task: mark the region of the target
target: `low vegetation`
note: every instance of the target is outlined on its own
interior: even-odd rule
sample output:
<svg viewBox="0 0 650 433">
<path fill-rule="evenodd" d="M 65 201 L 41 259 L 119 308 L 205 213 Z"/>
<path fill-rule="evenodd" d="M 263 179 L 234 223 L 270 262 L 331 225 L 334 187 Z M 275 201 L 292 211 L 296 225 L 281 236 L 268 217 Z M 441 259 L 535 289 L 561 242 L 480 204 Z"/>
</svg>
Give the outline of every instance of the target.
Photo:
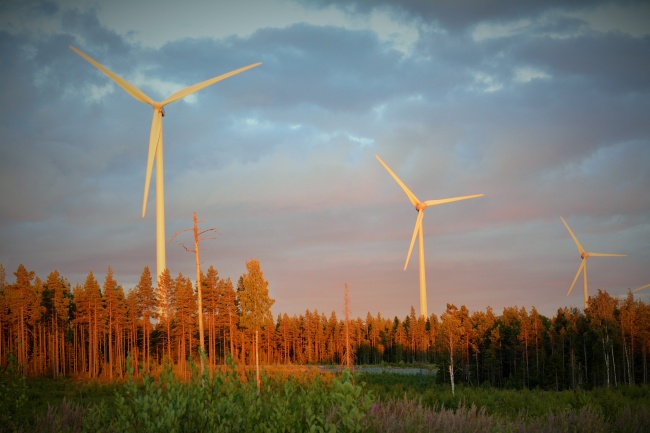
<svg viewBox="0 0 650 433">
<path fill-rule="evenodd" d="M 102 289 L 91 271 L 84 284 L 72 286 L 54 270 L 44 282 L 22 265 L 15 271 L 15 283 L 7 284 L 0 263 L 0 432 L 121 432 L 272 431 L 299 432 L 544 431 L 635 432 L 650 431 L 650 306 L 633 298 L 631 292 L 624 301 L 599 290 L 584 311 L 565 308 L 549 319 L 535 310 L 508 306 L 499 316 L 491 310 L 472 312 L 449 303 L 442 316 L 417 317 L 414 309 L 402 320 L 370 315 L 343 323 L 333 312 L 330 317 L 315 311 L 292 317 L 281 313 L 275 320 L 261 304 L 272 305 L 258 261 L 252 261 L 235 286 L 212 267 L 201 277 L 203 326 L 198 326 L 197 289 L 181 273 L 174 280 L 165 269 L 156 288 L 147 267 L 135 288 L 127 291 L 114 280 L 110 266 Z M 337 368 L 349 355 L 358 373 L 338 372 Z M 251 365 L 264 365 L 261 381 Z M 196 367 L 199 354 L 206 369 Z M 411 375 L 385 372 L 396 369 Z"/>
<path fill-rule="evenodd" d="M 435 383 L 435 375 L 406 375 L 394 373 L 317 373 L 314 369 L 298 374 L 282 370 L 270 370 L 263 375 L 262 386 L 258 393 L 253 371 L 230 365 L 210 376 L 208 371 L 202 378 L 195 367 L 189 380 L 179 379 L 171 365 L 166 365 L 157 377 L 151 375 L 106 383 L 69 379 L 28 379 L 9 368 L 1 371 L 0 432 L 165 432 L 346 432 L 590 432 L 644 432 L 650 430 L 650 387 L 633 386 L 585 391 L 502 390 L 489 387 L 457 387 L 454 396 L 448 387 Z"/>
</svg>

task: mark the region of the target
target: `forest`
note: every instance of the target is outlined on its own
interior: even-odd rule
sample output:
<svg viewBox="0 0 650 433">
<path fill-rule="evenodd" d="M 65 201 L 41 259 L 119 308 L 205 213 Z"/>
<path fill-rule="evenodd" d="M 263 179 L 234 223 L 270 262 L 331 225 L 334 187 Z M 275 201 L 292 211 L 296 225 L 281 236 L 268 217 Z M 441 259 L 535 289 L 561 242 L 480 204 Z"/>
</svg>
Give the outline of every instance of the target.
<svg viewBox="0 0 650 433">
<path fill-rule="evenodd" d="M 442 316 L 418 317 L 413 306 L 408 316 L 389 318 L 371 314 L 346 321 L 335 314 L 309 310 L 299 315 L 266 315 L 259 329 L 259 362 L 264 365 L 299 364 L 321 364 L 340 365 L 344 362 L 348 337 L 354 364 L 419 365 L 437 369 L 437 382 L 519 389 L 572 390 L 648 383 L 648 352 L 650 348 L 650 307 L 630 294 L 623 300 L 599 290 L 584 311 L 573 308 L 560 308 L 553 318 L 542 316 L 536 309 L 513 306 L 496 313 L 489 306 L 483 311 L 470 312 L 466 307 L 448 304 Z M 108 380 L 125 378 L 128 370 L 137 377 L 169 363 L 179 377 L 190 377 L 193 365 L 200 357 L 197 287 L 181 272 L 175 278 L 165 269 L 155 287 L 150 270 L 145 267 L 136 286 L 127 290 L 116 281 L 109 266 L 101 284 L 91 270 L 83 284 L 72 285 L 55 269 L 43 280 L 20 264 L 14 273 L 15 281 L 8 281 L 5 270 L 0 263 L 0 366 L 6 368 L 13 360 L 27 377 L 75 377 Z M 246 291 L 243 274 L 234 285 L 230 278 L 222 278 L 211 265 L 201 277 L 203 341 L 206 367 L 211 372 L 226 364 L 228 358 L 241 365 L 253 365 L 255 361 L 255 332 L 247 325 L 241 302 Z"/>
</svg>

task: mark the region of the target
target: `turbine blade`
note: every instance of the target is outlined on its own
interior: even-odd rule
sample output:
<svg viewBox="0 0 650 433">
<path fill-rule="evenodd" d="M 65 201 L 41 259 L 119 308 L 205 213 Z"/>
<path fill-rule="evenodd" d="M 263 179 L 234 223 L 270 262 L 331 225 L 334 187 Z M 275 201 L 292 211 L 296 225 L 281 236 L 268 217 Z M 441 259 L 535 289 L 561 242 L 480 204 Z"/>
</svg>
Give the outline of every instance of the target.
<svg viewBox="0 0 650 433">
<path fill-rule="evenodd" d="M 157 109 L 154 111 L 151 128 L 147 163 L 145 179 L 144 192 L 142 210 L 142 216 L 144 219 L 146 212 L 146 208 L 152 173 L 153 164 L 156 151 L 158 145 L 162 134 L 162 114 L 161 110 Z"/>
<path fill-rule="evenodd" d="M 428 206 L 432 206 L 453 202 L 458 201 L 475 198 L 484 196 L 484 194 L 476 194 L 478 195 L 473 195 L 456 197 L 443 199 L 434 200 L 430 200 L 423 202 Z"/>
<path fill-rule="evenodd" d="M 587 254 L 591 257 L 610 257 L 616 256 L 620 257 L 627 256 L 627 254 L 621 254 L 603 253 L 589 253 Z"/>
<path fill-rule="evenodd" d="M 585 266 L 586 262 L 586 259 L 583 259 L 574 278 L 574 279 L 567 294 L 568 297 L 570 294 L 580 274 Z"/>
<path fill-rule="evenodd" d="M 650 287 L 650 284 L 646 284 L 648 285 L 645 285 L 634 290 L 632 291 L 634 292 Z"/>
<path fill-rule="evenodd" d="M 406 186 L 397 176 L 383 161 L 377 154 L 376 157 L 378 160 L 384 167 L 405 192 L 414 206 L 420 202 L 417 198 Z"/>
<path fill-rule="evenodd" d="M 263 63 L 259 62 L 232 71 L 207 80 L 193 85 L 185 88 L 173 94 L 164 100 L 161 104 L 163 106 L 182 98 L 206 87 L 240 73 L 258 66 Z"/>
<path fill-rule="evenodd" d="M 582 255 L 587 251 L 585 251 L 568 225 L 562 217 L 560 217 L 565 226 L 569 232 L 575 243 L 581 255 Z"/>
<path fill-rule="evenodd" d="M 422 230 L 422 220 L 424 212 L 424 209 L 418 211 L 418 217 L 417 217 L 412 238 L 407 256 L 404 268 L 404 270 L 406 270 L 408 265 L 414 244 L 417 235 L 419 230 Z"/>
<path fill-rule="evenodd" d="M 143 92 L 114 73 L 73 46 L 68 46 L 71 49 L 83 58 L 108 76 L 134 98 L 142 102 L 152 105 L 156 102 Z"/>
</svg>

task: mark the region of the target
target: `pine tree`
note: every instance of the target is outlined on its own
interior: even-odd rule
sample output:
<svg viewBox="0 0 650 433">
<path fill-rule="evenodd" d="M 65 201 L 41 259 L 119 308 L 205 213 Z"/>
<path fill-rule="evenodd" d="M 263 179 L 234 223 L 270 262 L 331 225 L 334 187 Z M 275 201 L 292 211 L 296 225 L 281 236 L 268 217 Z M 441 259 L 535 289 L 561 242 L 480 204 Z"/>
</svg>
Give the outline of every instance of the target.
<svg viewBox="0 0 650 433">
<path fill-rule="evenodd" d="M 123 286 L 119 285 L 117 289 L 115 316 L 114 324 L 115 328 L 115 356 L 117 363 L 116 368 L 121 379 L 125 371 L 125 366 L 124 362 L 126 357 L 126 346 L 125 337 L 127 334 L 128 324 L 126 298 L 124 292 Z"/>
<path fill-rule="evenodd" d="M 9 322 L 13 329 L 13 333 L 16 337 L 18 362 L 24 370 L 27 368 L 29 360 L 28 356 L 33 342 L 30 337 L 33 333 L 29 326 L 31 319 L 35 316 L 39 315 L 41 300 L 32 283 L 35 277 L 35 273 L 26 269 L 21 263 L 14 274 L 17 277 L 15 283 L 6 287 L 5 290 L 7 297 L 7 306 L 9 310 Z"/>
<path fill-rule="evenodd" d="M 65 361 L 66 357 L 65 346 L 65 331 L 69 320 L 70 300 L 70 291 L 69 284 L 62 278 L 57 270 L 53 270 L 48 276 L 46 283 L 47 289 L 51 298 L 52 308 L 52 312 L 51 316 L 52 322 L 51 328 L 53 333 L 52 368 L 54 378 L 61 374 L 65 374 Z"/>
<path fill-rule="evenodd" d="M 84 312 L 87 318 L 88 334 L 88 370 L 91 378 L 98 377 L 99 373 L 100 358 L 99 351 L 99 340 L 104 318 L 103 303 L 100 286 L 94 276 L 92 271 L 90 271 L 84 284 L 83 289 L 85 305 Z"/>
<path fill-rule="evenodd" d="M 135 289 L 135 294 L 139 308 L 142 325 L 143 342 L 142 347 L 142 360 L 146 371 L 149 371 L 150 359 L 150 345 L 152 325 L 151 320 L 157 318 L 157 301 L 152 284 L 152 277 L 149 268 L 145 266 L 138 284 Z"/>
<path fill-rule="evenodd" d="M 165 268 L 159 277 L 156 293 L 158 303 L 159 319 L 159 325 L 165 328 L 167 340 L 167 356 L 171 362 L 172 358 L 171 345 L 171 328 L 175 313 L 175 288 L 174 283 L 167 268 Z"/>
<path fill-rule="evenodd" d="M 276 300 L 269 298 L 268 287 L 268 283 L 264 278 L 258 259 L 252 259 L 246 263 L 247 273 L 241 276 L 243 288 L 239 294 L 239 299 L 242 312 L 242 317 L 241 322 L 243 326 L 254 331 L 255 335 L 256 380 L 259 394 L 261 384 L 259 370 L 259 332 L 267 320 L 269 316 L 272 318 L 270 309 Z"/>
<path fill-rule="evenodd" d="M 181 371 L 187 373 L 186 360 L 192 353 L 192 336 L 195 330 L 197 310 L 197 300 L 191 280 L 183 276 L 180 272 L 174 282 L 175 289 L 174 294 L 176 315 L 174 320 L 179 351 L 178 360 Z"/>
<path fill-rule="evenodd" d="M 220 279 L 217 271 L 212 265 L 207 270 L 207 275 L 201 277 L 203 284 L 203 305 L 208 331 L 208 360 L 211 372 L 216 365 L 216 358 L 215 354 L 216 342 L 216 320 L 218 312 L 219 290 Z"/>
<path fill-rule="evenodd" d="M 236 330 L 239 324 L 240 315 L 238 314 L 239 306 L 237 295 L 234 289 L 233 284 L 230 278 L 225 279 L 227 280 L 220 279 L 218 286 L 218 324 L 228 330 L 229 349 L 230 357 L 236 358 L 235 339 Z"/>
<path fill-rule="evenodd" d="M 108 360 L 109 378 L 113 380 L 114 360 L 114 342 L 116 325 L 119 323 L 119 296 L 117 283 L 114 279 L 112 269 L 109 265 L 103 287 L 103 295 L 107 322 L 108 344 Z"/>
<path fill-rule="evenodd" d="M 126 350 L 126 354 L 131 356 L 131 367 L 136 377 L 139 375 L 138 362 L 140 355 L 138 340 L 138 330 L 141 320 L 141 310 L 138 297 L 137 288 L 128 292 L 125 301 L 125 323 L 127 339 L 125 344 Z"/>
</svg>

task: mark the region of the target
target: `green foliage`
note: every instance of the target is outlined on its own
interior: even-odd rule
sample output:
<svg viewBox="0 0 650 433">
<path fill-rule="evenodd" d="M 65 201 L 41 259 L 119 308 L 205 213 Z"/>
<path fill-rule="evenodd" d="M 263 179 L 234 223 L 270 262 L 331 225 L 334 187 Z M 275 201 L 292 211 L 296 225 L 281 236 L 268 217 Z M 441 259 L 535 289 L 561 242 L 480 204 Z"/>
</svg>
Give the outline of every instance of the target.
<svg viewBox="0 0 650 433">
<path fill-rule="evenodd" d="M 6 367 L 0 366 L 0 432 L 3 431 L 3 425 L 7 428 L 11 428 L 15 426 L 20 414 L 24 409 L 27 403 L 27 386 L 25 376 L 21 373 L 21 369 L 15 356 L 9 356 L 8 362 Z"/>
<path fill-rule="evenodd" d="M 246 263 L 248 272 L 240 277 L 241 285 L 238 296 L 242 313 L 240 321 L 243 327 L 255 330 L 260 330 L 268 319 L 273 320 L 270 309 L 275 302 L 275 300 L 269 297 L 268 283 L 265 279 L 260 267 L 260 262 L 256 259 L 252 259 Z"/>
<path fill-rule="evenodd" d="M 422 418 L 434 423 L 452 415 L 444 411 L 453 410 L 473 419 L 481 412 L 487 417 L 493 417 L 495 425 L 511 425 L 511 431 L 527 431 L 526 429 L 512 426 L 525 425 L 533 426 L 530 431 L 542 431 L 547 428 L 551 431 L 565 431 L 556 429 L 563 423 L 568 427 L 567 431 L 645 431 L 636 427 L 629 429 L 625 426 L 643 426 L 650 429 L 650 387 L 646 385 L 626 386 L 615 388 L 598 388 L 590 391 L 580 390 L 573 391 L 519 390 L 479 387 L 457 386 L 455 396 L 448 385 L 435 383 L 435 379 L 428 375 L 403 375 L 392 373 L 364 373 L 357 376 L 365 382 L 366 389 L 380 396 L 379 408 L 374 412 L 389 424 L 397 420 L 392 417 L 398 412 L 410 419 L 412 430 L 395 429 L 391 431 L 423 431 L 417 428 Z M 607 425 L 619 427 L 602 429 Z M 480 408 L 477 413 L 471 408 Z"/>
<path fill-rule="evenodd" d="M 586 391 L 503 390 L 489 387 L 476 388 L 459 386 L 454 397 L 447 385 L 438 386 L 431 375 L 411 375 L 366 373 L 353 375 L 346 371 L 338 376 L 277 374 L 264 376 L 259 395 L 252 374 L 241 376 L 242 371 L 231 364 L 225 371 L 201 376 L 194 368 L 190 381 L 182 381 L 175 376 L 168 364 L 157 378 L 146 376 L 140 380 L 130 377 L 126 383 L 105 385 L 95 382 L 72 382 L 67 380 L 27 381 L 27 407 L 17 412 L 11 425 L 0 424 L 0 431 L 35 432 L 139 432 L 285 432 L 524 432 L 650 432 L 650 387 L 638 386 Z M 48 397 L 46 411 L 36 400 L 38 393 Z M 58 405 L 52 405 L 52 394 L 58 399 Z"/>
<path fill-rule="evenodd" d="M 281 379 L 264 377 L 262 389 L 259 395 L 252 377 L 241 381 L 232 365 L 225 373 L 217 373 L 211 379 L 207 373 L 202 377 L 195 371 L 190 381 L 182 382 L 173 375 L 171 366 L 167 366 L 157 381 L 149 376 L 144 377 L 140 385 L 132 377 L 116 395 L 112 401 L 92 406 L 87 413 L 84 422 L 84 431 L 155 433 L 198 432 L 210 431 L 215 432 L 364 432 L 371 399 L 360 386 L 355 385 L 349 372 L 329 383 L 324 383 L 318 375 L 311 383 L 306 384 L 292 378 Z"/>
<path fill-rule="evenodd" d="M 338 425 L 346 432 L 361 432 L 365 430 L 365 419 L 372 403 L 371 398 L 371 394 L 364 395 L 362 387 L 354 385 L 352 376 L 349 370 L 345 370 L 341 379 L 334 381 L 334 390 L 331 394 L 334 404 L 333 406 L 335 410 L 334 415 Z"/>
</svg>

